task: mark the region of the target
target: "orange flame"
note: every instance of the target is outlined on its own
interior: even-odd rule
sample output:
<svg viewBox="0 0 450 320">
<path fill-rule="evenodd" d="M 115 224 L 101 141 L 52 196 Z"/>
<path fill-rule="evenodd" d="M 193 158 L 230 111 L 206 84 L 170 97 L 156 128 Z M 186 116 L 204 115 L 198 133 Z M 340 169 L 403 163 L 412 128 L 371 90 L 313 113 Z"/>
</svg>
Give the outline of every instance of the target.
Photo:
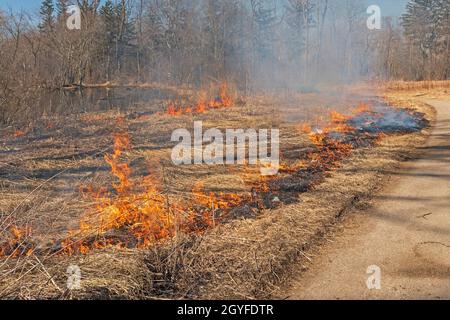
<svg viewBox="0 0 450 320">
<path fill-rule="evenodd" d="M 231 209 L 249 201 L 253 196 L 223 193 L 216 194 L 212 192 L 206 193 L 203 182 L 196 182 L 192 189 L 192 201 L 173 200 L 158 188 L 161 184 L 152 174 L 133 182 L 131 178 L 132 171 L 128 162 L 124 161 L 125 153 L 131 149 L 130 135 L 123 129 L 114 135 L 113 153 L 104 157 L 109 166 L 112 174 L 118 181 L 112 185 L 113 192 L 106 188 L 97 189 L 89 186 L 82 191 L 93 199 L 95 204 L 80 221 L 79 230 L 70 232 L 67 238 L 61 243 L 64 254 L 87 254 L 91 250 L 114 246 L 118 248 L 131 247 L 146 248 L 159 241 L 173 237 L 179 232 L 188 233 L 202 233 L 224 220 Z M 355 129 L 347 124 L 349 117 L 332 111 L 329 123 L 315 133 L 309 124 L 299 125 L 300 132 L 306 133 L 317 148 L 316 152 L 311 152 L 305 159 L 292 166 L 281 164 L 280 172 L 294 172 L 300 168 L 309 168 L 322 171 L 333 170 L 343 158 L 349 155 L 353 149 L 352 145 L 332 138 L 331 133 L 351 133 Z M 4 245 L 0 245 L 0 255 L 23 251 L 20 242 L 29 231 L 13 228 L 11 232 L 11 239 Z M 254 192 L 272 192 L 269 182 L 275 177 L 266 177 L 258 175 L 259 180 L 250 179 Z M 220 99 L 223 106 L 230 106 L 223 95 Z M 190 110 L 198 110 L 199 106 L 206 106 L 201 98 L 199 104 Z M 245 166 L 245 173 L 254 177 L 255 173 Z M 121 126 L 125 125 L 125 118 L 119 118 L 117 122 Z M 209 102 L 208 109 L 212 108 L 213 102 Z M 32 251 L 27 246 L 27 254 Z M 173 104 L 174 110 L 178 110 Z"/>
<path fill-rule="evenodd" d="M 16 138 L 25 136 L 26 134 L 26 132 L 22 130 L 16 130 L 14 133 L 14 137 Z"/>
<path fill-rule="evenodd" d="M 330 137 L 330 133 L 338 133 L 349 134 L 355 131 L 356 129 L 346 123 L 351 118 L 336 111 L 332 111 L 330 114 L 330 122 L 323 129 L 313 132 L 307 125 L 303 124 L 299 126 L 299 131 L 302 133 L 307 133 L 312 143 L 318 148 L 318 152 L 311 153 L 308 155 L 309 161 L 313 167 L 319 168 L 322 170 L 332 170 L 337 164 L 341 160 L 352 152 L 353 146 L 349 143 L 339 141 Z"/>
<path fill-rule="evenodd" d="M 21 228 L 16 226 L 12 226 L 9 230 L 9 237 L 2 243 L 0 243 L 0 257 L 7 257 L 30 256 L 34 251 L 34 245 L 29 242 L 28 239 L 31 235 L 31 227 L 25 227 Z"/>
<path fill-rule="evenodd" d="M 116 133 L 114 136 L 114 152 L 112 156 L 105 156 L 105 160 L 111 167 L 112 173 L 120 180 L 119 184 L 115 184 L 114 187 L 119 195 L 120 194 L 123 193 L 130 188 L 131 184 L 129 178 L 131 171 L 127 163 L 120 163 L 119 159 L 124 151 L 130 148 L 130 144 L 129 137 L 127 133 Z"/>
<path fill-rule="evenodd" d="M 139 182 L 133 183 L 130 178 L 131 170 L 128 163 L 120 161 L 124 152 L 130 149 L 130 136 L 126 133 L 122 132 L 114 134 L 114 146 L 113 155 L 105 157 L 105 161 L 110 165 L 112 174 L 120 181 L 113 185 L 115 195 L 103 188 L 96 191 L 91 187 L 85 188 L 83 192 L 91 196 L 95 202 L 95 206 L 81 219 L 79 231 L 70 232 L 68 238 L 62 241 L 63 253 L 71 255 L 76 253 L 85 254 L 92 249 L 99 249 L 109 246 L 145 248 L 161 240 L 173 237 L 179 231 L 187 233 L 201 233 L 213 226 L 225 215 L 227 211 L 243 202 L 244 198 L 234 194 L 205 194 L 202 190 L 204 185 L 200 184 L 194 185 L 192 202 L 173 201 L 157 187 L 161 184 L 151 175 L 142 178 Z M 122 233 L 130 239 L 114 241 L 107 236 L 112 232 Z"/>
<path fill-rule="evenodd" d="M 170 103 L 167 110 L 167 114 L 171 116 L 180 116 L 186 114 L 199 113 L 203 113 L 207 111 L 207 110 L 228 108 L 234 106 L 234 100 L 229 96 L 228 91 L 228 87 L 226 84 L 222 84 L 219 89 L 218 97 L 214 99 L 207 100 L 205 92 L 202 91 L 199 95 L 198 101 L 195 107 L 189 106 L 184 107 L 182 106 L 177 106 L 174 102 Z"/>
<path fill-rule="evenodd" d="M 372 107 L 365 103 L 361 103 L 353 110 L 353 114 L 359 114 L 369 112 L 372 110 Z"/>
</svg>

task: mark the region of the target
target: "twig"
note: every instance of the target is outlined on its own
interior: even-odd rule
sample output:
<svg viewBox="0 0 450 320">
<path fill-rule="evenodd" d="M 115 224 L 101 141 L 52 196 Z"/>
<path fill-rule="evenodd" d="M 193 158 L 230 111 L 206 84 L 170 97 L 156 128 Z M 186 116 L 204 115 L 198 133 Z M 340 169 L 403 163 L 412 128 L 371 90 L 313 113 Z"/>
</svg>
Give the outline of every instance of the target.
<svg viewBox="0 0 450 320">
<path fill-rule="evenodd" d="M 415 217 L 418 218 L 422 218 L 426 220 L 429 220 L 426 218 L 434 213 L 428 213 L 420 216 Z"/>
<path fill-rule="evenodd" d="M 33 255 L 41 267 L 43 271 L 47 276 L 49 280 L 50 280 L 57 290 L 61 292 L 61 293 L 65 293 L 64 292 L 56 283 L 53 278 L 42 263 L 36 255 Z"/>
</svg>

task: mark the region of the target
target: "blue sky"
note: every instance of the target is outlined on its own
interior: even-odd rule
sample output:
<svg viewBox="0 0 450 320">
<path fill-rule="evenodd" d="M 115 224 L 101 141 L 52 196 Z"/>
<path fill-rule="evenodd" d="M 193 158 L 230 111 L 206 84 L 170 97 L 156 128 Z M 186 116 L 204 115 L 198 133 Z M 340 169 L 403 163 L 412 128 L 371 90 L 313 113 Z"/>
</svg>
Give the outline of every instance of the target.
<svg viewBox="0 0 450 320">
<path fill-rule="evenodd" d="M 0 0 L 0 7 L 5 10 L 7 10 L 10 8 L 14 10 L 14 11 L 22 9 L 31 10 L 31 11 L 38 10 L 41 2 L 40 0 Z"/>
<path fill-rule="evenodd" d="M 373 5 L 378 5 L 381 7 L 383 15 L 398 15 L 402 13 L 405 7 L 408 0 L 365 0 L 368 5 L 375 4 Z M 14 10 L 14 11 L 22 9 L 30 10 L 36 12 L 38 11 L 41 1 L 42 0 L 0 0 L 0 8 L 7 10 L 10 8 Z"/>
</svg>

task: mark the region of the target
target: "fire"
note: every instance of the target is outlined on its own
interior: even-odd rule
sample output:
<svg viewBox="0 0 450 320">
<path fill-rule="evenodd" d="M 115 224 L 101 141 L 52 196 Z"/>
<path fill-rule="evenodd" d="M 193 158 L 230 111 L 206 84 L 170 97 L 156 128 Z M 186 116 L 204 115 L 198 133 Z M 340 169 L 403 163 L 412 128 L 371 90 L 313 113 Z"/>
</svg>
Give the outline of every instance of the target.
<svg viewBox="0 0 450 320">
<path fill-rule="evenodd" d="M 179 233 L 200 234 L 224 221 L 232 209 L 255 200 L 259 193 L 267 193 L 276 194 L 277 190 L 271 190 L 271 181 L 277 177 L 260 176 L 258 168 L 245 166 L 242 173 L 244 183 L 252 187 L 252 194 L 240 194 L 206 192 L 204 183 L 200 181 L 194 184 L 190 199 L 175 199 L 165 192 L 161 182 L 154 174 L 132 179 L 132 169 L 127 158 L 132 148 L 130 135 L 126 127 L 126 119 L 120 116 L 117 120 L 118 130 L 113 136 L 113 151 L 104 157 L 105 162 L 109 165 L 112 176 L 115 180 L 110 187 L 95 188 L 91 186 L 82 190 L 83 195 L 92 200 L 93 204 L 85 213 L 81 219 L 77 230 L 72 230 L 60 244 L 62 255 L 87 254 L 92 250 L 109 247 L 124 248 L 147 248 L 161 241 L 175 237 Z M 314 172 L 323 172 L 335 169 L 339 162 L 353 151 L 353 145 L 340 138 L 356 133 L 355 129 L 348 124 L 349 117 L 334 111 L 330 113 L 328 124 L 313 129 L 310 124 L 300 124 L 298 130 L 303 134 L 307 134 L 317 149 L 293 165 L 282 162 L 279 172 L 283 174 L 295 173 L 300 170 L 310 170 Z M 10 238 L 5 242 L 0 244 L 0 256 L 19 256 L 33 254 L 33 246 L 24 241 L 31 233 L 31 230 L 14 227 L 10 231 Z M 170 115 L 179 115 L 189 113 L 197 113 L 218 107 L 230 107 L 234 103 L 227 95 L 226 85 L 220 89 L 220 97 L 206 103 L 206 95 L 200 94 L 199 101 L 196 106 L 181 108 L 173 104 L 169 107 Z M 360 105 L 357 110 L 368 110 Z"/>
<path fill-rule="evenodd" d="M 200 205 L 207 209 L 211 210 L 222 209 L 226 209 L 234 207 L 238 205 L 242 202 L 243 198 L 236 194 L 231 194 L 221 193 L 217 195 L 211 192 L 208 195 L 203 192 L 204 187 L 204 183 L 200 181 L 200 182 L 195 183 L 192 192 L 194 196 L 195 202 Z"/>
<path fill-rule="evenodd" d="M 356 129 L 348 124 L 348 122 L 351 118 L 335 111 L 330 112 L 330 122 L 322 128 L 314 131 L 311 128 L 308 124 L 302 124 L 298 127 L 299 133 L 308 134 L 311 141 L 317 148 L 317 152 L 309 153 L 307 162 L 311 164 L 309 166 L 323 171 L 332 170 L 337 164 L 341 160 L 350 154 L 353 150 L 353 146 L 350 142 L 346 142 L 341 139 L 350 135 L 355 134 Z M 360 104 L 353 112 L 353 114 L 357 114 L 370 111 L 371 109 L 367 104 Z"/>
<path fill-rule="evenodd" d="M 28 128 L 24 129 L 13 129 L 11 130 L 9 129 L 3 133 L 4 137 L 8 139 L 15 139 L 23 137 L 27 135 L 31 130 Z"/>
<path fill-rule="evenodd" d="M 336 124 L 345 122 L 350 118 L 336 111 L 332 111 L 330 114 L 331 118 L 331 122 Z"/>
<path fill-rule="evenodd" d="M 0 244 L 0 257 L 7 257 L 30 256 L 34 251 L 34 246 L 28 239 L 31 235 L 31 227 L 23 227 L 11 226 L 9 230 L 9 235 L 6 241 Z"/>
<path fill-rule="evenodd" d="M 198 113 L 202 113 L 206 112 L 207 106 L 207 97 L 205 92 L 203 90 L 200 94 L 199 100 L 195 108 L 195 111 Z"/>
<path fill-rule="evenodd" d="M 251 188 L 253 193 L 261 193 L 265 193 L 271 191 L 270 185 L 270 181 L 276 177 L 274 176 L 265 176 L 260 174 L 260 168 L 269 168 L 269 165 L 260 162 L 259 166 L 250 166 L 247 161 L 244 166 L 242 170 L 238 171 L 237 173 L 241 178 L 244 183 Z M 281 164 L 279 172 L 281 172 L 288 168 L 287 166 Z M 253 194 L 252 197 L 255 195 Z"/>
<path fill-rule="evenodd" d="M 122 130 L 114 135 L 114 146 L 112 155 L 105 156 L 105 160 L 111 168 L 111 172 L 118 182 L 113 184 L 113 191 L 103 188 L 96 190 L 89 188 L 84 192 L 94 200 L 95 205 L 80 222 L 80 231 L 72 232 L 62 245 L 66 254 L 86 254 L 91 250 L 114 246 L 118 248 L 129 247 L 145 248 L 165 239 L 170 239 L 180 232 L 200 234 L 224 221 L 231 209 L 253 201 L 258 201 L 258 193 L 268 193 L 277 194 L 277 190 L 271 190 L 271 181 L 276 177 L 265 177 L 256 173 L 257 169 L 245 165 L 242 174 L 244 182 L 252 187 L 251 195 L 205 192 L 204 182 L 199 181 L 193 185 L 191 200 L 172 199 L 160 189 L 161 183 L 152 174 L 132 182 L 131 176 L 132 170 L 125 159 L 126 154 L 131 148 L 130 137 L 126 130 Z M 303 159 L 292 165 L 283 162 L 280 166 L 280 173 L 293 173 L 299 170 L 310 170 L 314 172 L 323 172 L 334 170 L 340 161 L 352 152 L 354 146 L 340 138 L 356 133 L 355 129 L 348 124 L 349 117 L 334 111 L 330 115 L 329 122 L 321 128 L 314 129 L 308 124 L 300 124 L 299 131 L 307 134 L 316 147 L 315 151 L 310 153 Z M 180 114 L 180 112 L 196 112 L 206 106 L 212 109 L 213 103 L 203 104 L 203 98 L 196 107 L 190 107 L 182 111 L 174 105 L 171 109 L 173 114 Z M 223 105 L 230 105 L 222 96 L 220 100 Z M 121 237 L 111 237 L 117 233 Z"/>
<path fill-rule="evenodd" d="M 152 245 L 162 240 L 174 237 L 178 232 L 191 233 L 202 233 L 220 221 L 230 209 L 241 204 L 245 198 L 235 194 L 216 194 L 203 192 L 203 183 L 196 183 L 192 189 L 193 201 L 173 200 L 158 187 L 162 184 L 152 175 L 145 176 L 134 183 L 131 179 L 131 170 L 128 163 L 123 159 L 125 154 L 131 147 L 129 135 L 124 131 L 114 134 L 114 146 L 112 155 L 105 156 L 105 160 L 110 166 L 112 175 L 119 181 L 113 184 L 113 192 L 105 188 L 97 190 L 91 187 L 83 189 L 84 194 L 93 199 L 95 204 L 81 220 L 79 230 L 70 232 L 68 237 L 61 244 L 64 254 L 85 254 L 94 249 L 99 249 L 111 246 L 144 248 Z M 116 239 L 110 236 L 118 233 L 124 239 Z"/>
<path fill-rule="evenodd" d="M 318 169 L 322 171 L 326 171 L 333 170 L 336 166 L 342 159 L 346 157 L 352 152 L 353 148 L 350 144 L 345 143 L 326 138 L 321 137 L 319 144 L 317 144 L 318 148 L 318 152 L 309 154 L 309 160 L 312 168 Z"/>
<path fill-rule="evenodd" d="M 234 101 L 231 97 L 228 92 L 228 87 L 226 84 L 222 84 L 219 89 L 219 93 L 217 97 L 208 101 L 207 96 L 205 92 L 200 92 L 197 104 L 194 106 L 186 106 L 178 105 L 173 102 L 170 103 L 167 110 L 167 114 L 171 116 L 180 116 L 185 114 L 200 113 L 198 114 L 204 113 L 208 110 L 228 108 L 234 106 Z"/>
<path fill-rule="evenodd" d="M 127 163 L 120 163 L 119 159 L 125 150 L 127 150 L 130 148 L 130 144 L 129 135 L 126 133 L 116 133 L 114 136 L 114 152 L 112 156 L 105 156 L 105 161 L 111 166 L 111 170 L 114 175 L 119 179 L 119 184 L 115 184 L 114 187 L 118 194 L 124 193 L 130 188 L 131 184 L 129 178 L 131 171 Z"/>
<path fill-rule="evenodd" d="M 332 132 L 339 133 L 349 133 L 354 131 L 354 128 L 347 124 L 347 121 L 351 118 L 335 111 L 332 111 L 330 115 L 331 119 L 331 124 L 324 128 L 324 133 L 328 134 Z"/>
<path fill-rule="evenodd" d="M 232 98 L 228 95 L 228 88 L 226 84 L 223 84 L 220 88 L 220 99 L 223 106 L 223 107 L 227 108 L 232 106 L 234 102 Z"/>
<path fill-rule="evenodd" d="M 151 176 L 144 177 L 140 184 L 134 184 L 130 178 L 131 172 L 129 164 L 122 159 L 124 155 L 131 147 L 129 134 L 122 130 L 114 135 L 114 146 L 112 155 L 105 156 L 105 161 L 110 165 L 112 175 L 119 181 L 113 184 L 114 193 L 105 188 L 95 191 L 93 187 L 87 188 L 83 191 L 95 201 L 95 205 L 80 222 L 80 230 L 70 233 L 68 238 L 62 244 L 65 254 L 79 253 L 84 254 L 92 250 L 114 245 L 121 247 L 132 246 L 146 246 L 165 238 L 173 236 L 175 228 L 175 221 L 172 212 L 177 209 L 176 206 L 168 206 L 166 197 L 156 188 L 157 184 Z M 114 231 L 124 233 L 126 237 L 131 238 L 127 241 L 115 241 L 108 238 L 106 234 Z M 135 185 L 144 186 L 141 190 Z M 123 120 L 117 122 L 123 123 Z"/>
<path fill-rule="evenodd" d="M 167 113 L 172 116 L 179 116 L 183 114 L 183 110 L 182 107 L 178 107 L 174 104 L 173 103 L 169 104 Z"/>
<path fill-rule="evenodd" d="M 372 107 L 365 103 L 361 103 L 353 110 L 353 114 L 358 114 L 370 112 L 372 111 Z"/>
<path fill-rule="evenodd" d="M 330 119 L 327 125 L 323 125 L 320 129 L 319 127 L 314 130 L 309 123 L 303 123 L 298 126 L 298 131 L 303 134 L 309 134 L 311 139 L 313 143 L 317 145 L 322 143 L 325 137 L 332 133 L 350 133 L 356 131 L 353 127 L 347 124 L 347 122 L 351 118 L 336 111 L 332 111 L 330 114 Z M 322 122 L 321 120 L 317 122 Z"/>
<path fill-rule="evenodd" d="M 249 200 L 247 197 L 231 193 L 223 193 L 216 194 L 212 192 L 208 193 L 204 193 L 204 183 L 200 181 L 194 184 L 192 191 L 194 203 L 195 210 L 188 209 L 189 214 L 187 219 L 188 223 L 184 224 L 183 229 L 184 231 L 189 233 L 194 232 L 202 232 L 216 225 L 226 218 L 227 214 L 231 209 L 241 205 Z"/>
<path fill-rule="evenodd" d="M 26 132 L 22 130 L 16 130 L 13 135 L 14 135 L 15 138 L 22 137 L 26 135 Z"/>
<path fill-rule="evenodd" d="M 300 133 L 309 134 L 312 132 L 312 128 L 310 124 L 306 123 L 303 123 L 299 125 L 298 129 Z"/>
</svg>

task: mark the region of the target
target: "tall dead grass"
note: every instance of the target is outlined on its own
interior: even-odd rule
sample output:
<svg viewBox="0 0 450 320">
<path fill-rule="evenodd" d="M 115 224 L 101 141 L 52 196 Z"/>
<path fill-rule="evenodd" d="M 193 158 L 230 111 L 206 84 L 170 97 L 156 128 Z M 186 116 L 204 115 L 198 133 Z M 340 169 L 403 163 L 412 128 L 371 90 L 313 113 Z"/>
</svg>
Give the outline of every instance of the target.
<svg viewBox="0 0 450 320">
<path fill-rule="evenodd" d="M 440 81 L 397 81 L 389 82 L 383 85 L 384 88 L 389 90 L 400 91 L 426 90 L 435 89 L 446 88 L 450 88 L 450 80 L 444 80 Z"/>
<path fill-rule="evenodd" d="M 326 180 L 309 192 L 299 195 L 297 201 L 284 204 L 276 209 L 265 209 L 257 219 L 242 217 L 212 230 L 204 235 L 178 236 L 147 250 L 110 248 L 91 252 L 87 255 L 66 256 L 52 255 L 43 258 L 36 255 L 3 261 L 0 267 L 0 298 L 9 299 L 165 299 L 169 298 L 212 299 L 266 299 L 279 294 L 280 284 L 287 280 L 300 261 L 310 259 L 308 251 L 313 245 L 327 238 L 327 229 L 338 221 L 347 210 L 372 194 L 375 189 L 380 186 L 385 172 L 395 168 L 401 161 L 414 156 L 415 147 L 425 142 L 427 131 L 410 135 L 389 137 L 378 146 L 358 150 L 335 171 L 327 175 Z M 80 266 L 82 290 L 67 290 L 67 268 L 72 265 Z M 393 103 L 426 113 L 428 119 L 432 121 L 432 110 L 425 105 L 403 100 L 393 101 Z M 34 211 L 39 210 L 35 206 L 37 200 L 21 208 L 20 215 L 33 217 Z M 43 206 L 50 196 L 42 191 L 41 195 Z M 225 117 L 223 126 L 229 125 Z"/>
</svg>

